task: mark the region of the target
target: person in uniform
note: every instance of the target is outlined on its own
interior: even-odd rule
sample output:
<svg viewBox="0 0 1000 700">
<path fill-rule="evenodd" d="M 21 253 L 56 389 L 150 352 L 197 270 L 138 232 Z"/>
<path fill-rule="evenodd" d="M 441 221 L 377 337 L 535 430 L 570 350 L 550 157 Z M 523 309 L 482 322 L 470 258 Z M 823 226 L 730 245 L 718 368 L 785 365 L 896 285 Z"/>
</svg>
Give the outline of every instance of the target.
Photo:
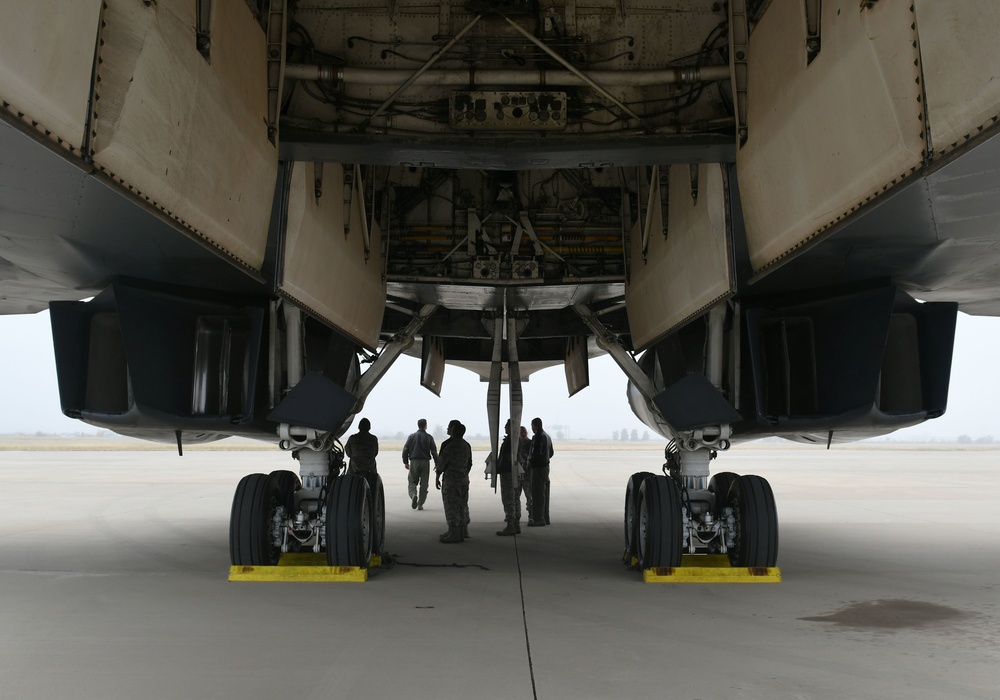
<svg viewBox="0 0 1000 700">
<path fill-rule="evenodd" d="M 522 491 L 524 495 L 526 508 L 525 510 L 530 522 L 532 509 L 532 498 L 530 484 L 530 478 L 528 472 L 528 457 L 530 453 L 531 442 L 528 436 L 526 427 L 522 425 L 519 429 L 519 437 L 518 462 L 522 470 Z"/>
<path fill-rule="evenodd" d="M 532 419 L 531 424 L 533 435 L 528 459 L 530 479 L 530 485 L 532 493 L 532 511 L 529 516 L 529 526 L 537 527 L 550 524 L 549 515 L 549 470 L 550 460 L 554 453 L 551 439 L 543 429 L 541 419 L 537 417 Z"/>
<path fill-rule="evenodd" d="M 451 441 L 452 437 L 453 431 L 456 426 L 461 424 L 459 420 L 453 418 L 448 424 L 446 429 L 446 433 L 448 436 L 442 443 L 439 453 Z"/>
<path fill-rule="evenodd" d="M 448 424 L 446 431 L 449 437 L 444 440 L 439 451 L 439 455 L 444 448 L 452 439 L 453 431 L 457 426 L 461 424 L 459 420 L 453 418 Z M 470 520 L 467 501 L 464 508 L 463 521 L 463 538 L 470 538 L 468 527 Z M 471 450 L 470 455 L 469 469 L 471 470 Z M 436 483 L 436 487 L 440 490 L 440 483 Z"/>
<path fill-rule="evenodd" d="M 442 446 L 436 466 L 436 487 L 441 490 L 444 509 L 449 531 L 438 537 L 441 543 L 461 543 L 466 535 L 468 522 L 469 476 L 472 464 L 472 453 L 470 444 L 464 440 L 465 426 L 459 423 L 450 429 L 451 436 Z"/>
<path fill-rule="evenodd" d="M 427 420 L 422 418 L 417 421 L 418 430 L 410 435 L 405 442 L 402 453 L 402 460 L 408 472 L 408 494 L 411 500 L 411 508 L 422 510 L 427 497 L 431 458 L 436 464 L 438 460 L 438 453 L 433 437 L 426 432 Z"/>
<path fill-rule="evenodd" d="M 349 459 L 348 473 L 353 473 L 367 476 L 369 472 L 377 473 L 376 457 L 378 453 L 378 438 L 372 434 L 370 421 L 366 418 L 362 418 L 358 424 L 358 432 L 350 436 L 345 446 L 345 454 Z"/>
<path fill-rule="evenodd" d="M 496 465 L 496 472 L 499 476 L 500 494 L 505 516 L 505 529 L 495 532 L 499 536 L 509 536 L 520 533 L 520 529 L 522 480 L 521 476 L 520 465 L 512 467 L 510 420 L 505 423 L 505 437 L 500 447 Z"/>
</svg>

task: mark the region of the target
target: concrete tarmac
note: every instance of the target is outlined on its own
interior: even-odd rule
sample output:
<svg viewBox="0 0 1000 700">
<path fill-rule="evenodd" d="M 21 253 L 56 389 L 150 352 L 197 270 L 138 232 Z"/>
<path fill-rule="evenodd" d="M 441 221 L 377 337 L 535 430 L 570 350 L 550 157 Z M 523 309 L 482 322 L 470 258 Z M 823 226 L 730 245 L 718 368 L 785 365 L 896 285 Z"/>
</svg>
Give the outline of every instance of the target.
<svg viewBox="0 0 1000 700">
<path fill-rule="evenodd" d="M 1000 698 L 1000 450 L 853 447 L 832 449 L 739 445 L 711 465 L 714 471 L 762 474 L 772 483 L 779 510 L 781 584 L 642 584 L 641 575 L 622 566 L 624 486 L 634 471 L 659 471 L 663 450 L 575 451 L 558 446 L 552 469 L 551 527 L 527 528 L 516 538 L 496 537 L 503 520 L 500 499 L 481 478 L 484 453 L 476 451 L 471 492 L 471 540 L 453 546 L 437 542 L 445 527 L 439 492 L 432 491 L 425 511 L 411 510 L 398 451 L 385 451 L 378 461 L 387 494 L 387 549 L 399 559 L 392 570 L 375 571 L 367 583 L 228 583 L 228 520 L 235 485 L 245 473 L 295 468 L 288 456 L 272 451 L 109 452 L 0 452 L 0 698 L 372 698 L 497 699 L 669 698 L 674 699 Z"/>
</svg>

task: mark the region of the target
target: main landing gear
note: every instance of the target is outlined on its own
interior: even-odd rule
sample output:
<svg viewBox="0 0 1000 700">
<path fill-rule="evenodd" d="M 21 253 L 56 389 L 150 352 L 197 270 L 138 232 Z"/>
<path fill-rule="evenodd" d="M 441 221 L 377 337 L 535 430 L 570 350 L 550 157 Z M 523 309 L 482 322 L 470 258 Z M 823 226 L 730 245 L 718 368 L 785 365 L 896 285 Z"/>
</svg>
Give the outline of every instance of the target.
<svg viewBox="0 0 1000 700">
<path fill-rule="evenodd" d="M 720 440 L 707 443 L 703 437 L 683 441 L 672 441 L 665 451 L 664 476 L 642 471 L 632 475 L 627 484 L 625 502 L 625 561 L 642 569 L 675 568 L 680 566 L 684 554 L 726 554 L 732 567 L 766 568 L 776 566 L 778 547 L 778 522 L 774 496 L 766 478 L 754 475 L 740 476 L 731 472 L 721 472 L 708 480 L 708 464 L 718 449 L 728 449 L 728 440 Z"/>
<path fill-rule="evenodd" d="M 373 556 L 384 554 L 385 530 L 385 510 L 382 480 L 375 472 L 364 476 L 344 473 L 344 456 L 340 443 L 304 429 L 300 434 L 282 434 L 281 448 L 292 451 L 300 466 L 300 474 L 284 470 L 246 476 L 239 482 L 234 496 L 230 525 L 230 555 L 233 566 L 277 566 L 281 554 L 292 552 L 325 552 L 328 566 L 369 568 Z"/>
</svg>

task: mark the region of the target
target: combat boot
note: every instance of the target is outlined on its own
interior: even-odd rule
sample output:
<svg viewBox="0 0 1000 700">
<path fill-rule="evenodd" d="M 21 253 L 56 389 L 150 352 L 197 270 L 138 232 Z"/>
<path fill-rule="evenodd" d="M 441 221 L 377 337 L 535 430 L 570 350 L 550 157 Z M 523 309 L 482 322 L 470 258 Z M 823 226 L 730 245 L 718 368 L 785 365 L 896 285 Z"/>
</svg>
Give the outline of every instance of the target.
<svg viewBox="0 0 1000 700">
<path fill-rule="evenodd" d="M 463 541 L 462 532 L 462 528 L 460 527 L 449 527 L 449 532 L 439 537 L 439 541 L 442 543 L 460 543 Z"/>
<path fill-rule="evenodd" d="M 512 536 L 518 532 L 518 530 L 514 524 L 508 521 L 504 529 L 496 532 L 496 536 Z"/>
</svg>

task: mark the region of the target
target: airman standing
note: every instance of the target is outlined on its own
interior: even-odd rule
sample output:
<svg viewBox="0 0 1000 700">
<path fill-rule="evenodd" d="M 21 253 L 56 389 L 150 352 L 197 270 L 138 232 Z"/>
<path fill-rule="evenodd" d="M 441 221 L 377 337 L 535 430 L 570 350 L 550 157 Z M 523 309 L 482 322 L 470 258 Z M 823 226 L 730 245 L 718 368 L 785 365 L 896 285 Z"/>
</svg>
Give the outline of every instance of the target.
<svg viewBox="0 0 1000 700">
<path fill-rule="evenodd" d="M 438 538 L 443 543 L 460 543 L 467 536 L 469 487 L 469 474 L 472 464 L 472 453 L 470 444 L 464 440 L 465 426 L 460 423 L 451 428 L 451 437 L 442 445 L 436 467 L 436 487 L 441 490 L 444 509 L 449 530 Z"/>
</svg>

